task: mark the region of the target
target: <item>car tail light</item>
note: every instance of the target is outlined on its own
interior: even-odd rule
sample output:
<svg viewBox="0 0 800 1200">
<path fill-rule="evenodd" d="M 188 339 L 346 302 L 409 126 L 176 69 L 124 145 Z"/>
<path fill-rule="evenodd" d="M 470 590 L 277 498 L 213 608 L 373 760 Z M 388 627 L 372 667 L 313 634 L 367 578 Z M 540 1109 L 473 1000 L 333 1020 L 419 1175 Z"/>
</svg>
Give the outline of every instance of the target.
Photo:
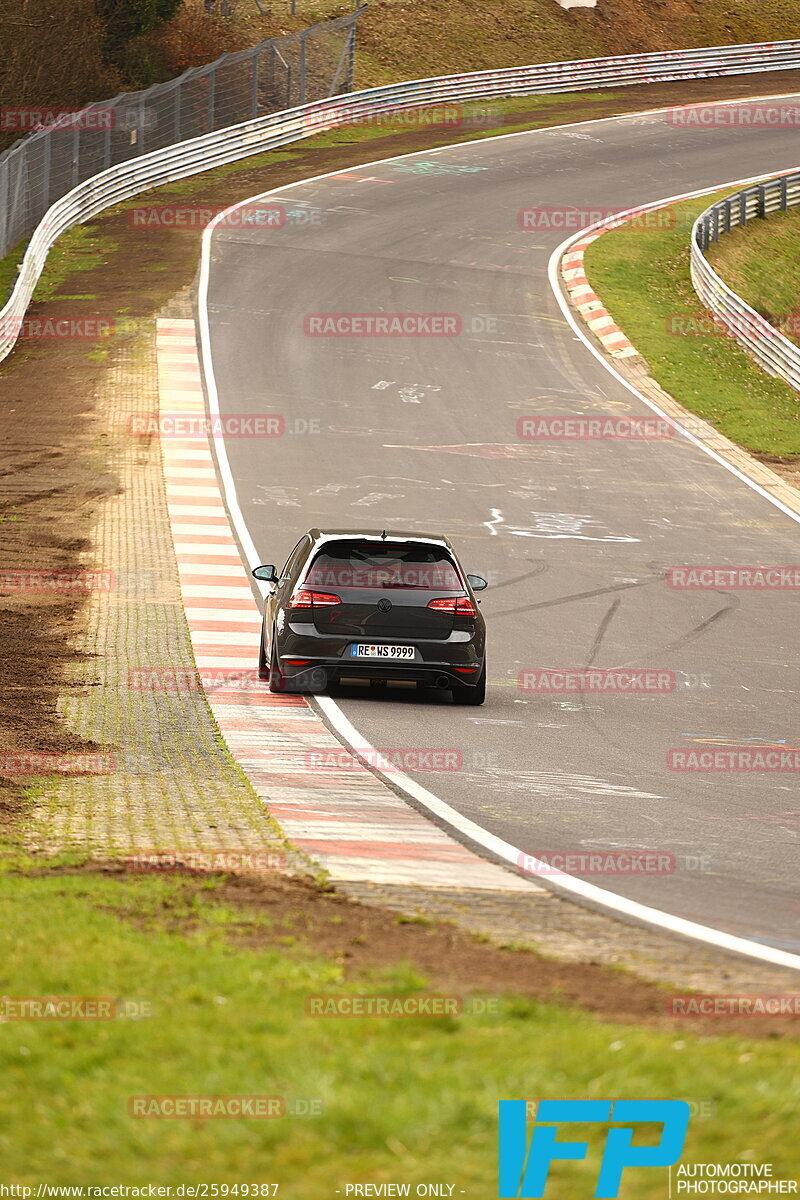
<svg viewBox="0 0 800 1200">
<path fill-rule="evenodd" d="M 337 605 L 341 603 L 341 599 L 337 595 L 303 589 L 299 589 L 290 600 L 290 607 L 297 609 L 310 609 L 314 607 L 324 607 Z"/>
<path fill-rule="evenodd" d="M 441 611 L 448 611 L 460 616 L 477 616 L 477 611 L 468 597 L 447 597 L 445 598 L 439 598 L 429 601 L 427 607 Z"/>
</svg>

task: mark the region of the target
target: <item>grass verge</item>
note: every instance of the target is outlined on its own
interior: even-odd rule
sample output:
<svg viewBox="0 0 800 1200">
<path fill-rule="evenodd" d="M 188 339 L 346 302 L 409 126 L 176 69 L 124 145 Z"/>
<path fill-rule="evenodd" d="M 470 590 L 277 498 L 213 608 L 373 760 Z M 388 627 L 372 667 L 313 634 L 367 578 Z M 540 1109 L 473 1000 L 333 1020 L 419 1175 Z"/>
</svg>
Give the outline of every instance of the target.
<svg viewBox="0 0 800 1200">
<path fill-rule="evenodd" d="M 714 268 L 731 288 L 757 311 L 796 343 L 800 343 L 800 282 L 800 211 L 795 209 L 785 213 L 773 214 L 768 219 L 751 221 L 746 227 L 740 227 L 721 237 L 711 248 L 707 256 Z"/>
<path fill-rule="evenodd" d="M 732 339 L 717 332 L 704 332 L 706 314 L 692 286 L 689 271 L 689 239 L 692 220 L 711 203 L 730 192 L 716 194 L 673 205 L 671 228 L 645 229 L 621 228 L 605 234 L 590 245 L 585 256 L 588 278 L 612 316 L 647 361 L 656 381 L 685 407 L 711 423 L 727 437 L 761 458 L 800 461 L 800 404 L 793 388 L 765 374 Z M 770 249 L 772 267 L 774 271 L 774 250 Z"/>
<path fill-rule="evenodd" d="M 269 913 L 229 903 L 220 881 L 84 874 L 3 877 L 0 899 L 3 991 L 16 997 L 71 996 L 112 998 L 127 1016 L 105 1021 L 10 1021 L 1 1025 L 0 1054 L 5 1081 L 0 1138 L 6 1182 L 180 1182 L 279 1183 L 280 1194 L 308 1199 L 335 1194 L 346 1182 L 443 1181 L 483 1200 L 495 1194 L 497 1100 L 570 1094 L 588 1097 L 641 1096 L 687 1098 L 696 1108 L 683 1158 L 701 1161 L 756 1158 L 774 1162 L 776 1176 L 791 1171 L 800 1083 L 797 1043 L 692 1036 L 606 1023 L 575 1009 L 514 994 L 502 996 L 499 1014 L 406 1018 L 319 1018 L 306 1015 L 306 999 L 318 993 L 414 995 L 429 986 L 424 974 L 402 962 L 349 977 L 344 953 L 328 957 L 304 947 L 302 921 L 291 938 Z M 290 1112 L 277 1119 L 140 1119 L 128 1111 L 131 1096 L 283 1096 Z M 557 1200 L 592 1192 L 600 1145 L 587 1128 L 592 1153 L 585 1163 L 556 1168 L 547 1192 Z M 665 1195 L 665 1171 L 631 1171 L 625 1194 L 647 1200 Z M 289 1115 L 301 1098 L 316 1116 Z"/>
</svg>

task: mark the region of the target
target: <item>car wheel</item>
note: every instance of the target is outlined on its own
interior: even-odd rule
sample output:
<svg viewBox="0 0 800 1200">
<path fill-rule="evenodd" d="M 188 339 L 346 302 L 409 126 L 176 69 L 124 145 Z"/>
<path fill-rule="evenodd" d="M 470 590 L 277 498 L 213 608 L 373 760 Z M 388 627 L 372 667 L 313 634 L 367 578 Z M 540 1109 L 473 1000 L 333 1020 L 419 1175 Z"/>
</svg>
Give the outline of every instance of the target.
<svg viewBox="0 0 800 1200">
<path fill-rule="evenodd" d="M 486 692 L 486 663 L 485 658 L 477 684 L 470 686 L 456 686 L 452 688 L 453 703 L 464 705 L 480 705 L 484 703 Z"/>
<path fill-rule="evenodd" d="M 288 691 L 286 677 L 280 670 L 276 653 L 275 640 L 273 635 L 270 658 L 269 681 L 269 690 L 273 693 L 282 693 Z"/>
<path fill-rule="evenodd" d="M 258 669 L 258 678 L 261 680 L 269 680 L 269 672 L 264 647 L 264 636 L 262 631 L 259 648 Z"/>
</svg>

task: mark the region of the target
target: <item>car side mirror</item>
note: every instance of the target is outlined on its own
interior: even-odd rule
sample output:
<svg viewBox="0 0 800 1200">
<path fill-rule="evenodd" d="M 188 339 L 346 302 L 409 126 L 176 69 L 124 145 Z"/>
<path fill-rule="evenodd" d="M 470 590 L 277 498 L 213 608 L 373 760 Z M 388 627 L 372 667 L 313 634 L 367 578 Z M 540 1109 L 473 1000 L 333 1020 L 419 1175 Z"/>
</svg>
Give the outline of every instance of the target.
<svg viewBox="0 0 800 1200">
<path fill-rule="evenodd" d="M 261 581 L 271 583 L 276 583 L 278 578 L 276 569 L 274 565 L 270 564 L 268 565 L 261 565 L 255 568 L 252 572 L 253 577 Z"/>
<path fill-rule="evenodd" d="M 480 576 L 472 574 L 468 574 L 467 579 L 474 592 L 485 590 L 488 586 L 487 580 Z"/>
</svg>

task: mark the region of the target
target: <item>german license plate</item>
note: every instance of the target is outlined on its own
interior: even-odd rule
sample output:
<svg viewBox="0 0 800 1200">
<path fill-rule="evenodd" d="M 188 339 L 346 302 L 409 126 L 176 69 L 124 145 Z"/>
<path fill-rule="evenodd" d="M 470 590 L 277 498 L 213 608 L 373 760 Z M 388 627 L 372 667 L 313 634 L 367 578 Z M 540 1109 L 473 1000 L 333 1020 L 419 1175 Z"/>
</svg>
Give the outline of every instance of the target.
<svg viewBox="0 0 800 1200">
<path fill-rule="evenodd" d="M 354 644 L 351 648 L 351 657 L 358 658 L 404 660 L 414 659 L 415 651 L 413 646 L 403 645 L 375 644 Z"/>
</svg>

